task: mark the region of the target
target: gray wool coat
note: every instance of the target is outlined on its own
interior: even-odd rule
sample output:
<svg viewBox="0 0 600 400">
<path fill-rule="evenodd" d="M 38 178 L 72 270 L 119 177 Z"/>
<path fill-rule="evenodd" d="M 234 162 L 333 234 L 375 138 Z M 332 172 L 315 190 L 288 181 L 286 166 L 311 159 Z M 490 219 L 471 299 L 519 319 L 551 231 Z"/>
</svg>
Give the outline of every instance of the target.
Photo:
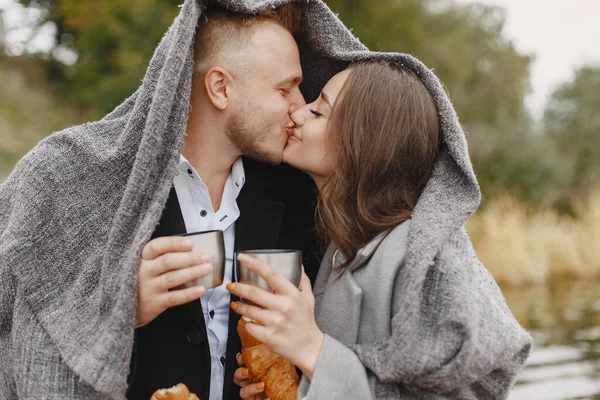
<svg viewBox="0 0 600 400">
<path fill-rule="evenodd" d="M 432 95 L 438 110 L 443 141 L 441 155 L 413 213 L 402 271 L 410 272 L 406 289 L 395 293 L 394 303 L 413 306 L 393 319 L 393 327 L 416 327 L 396 335 L 353 347 L 364 366 L 385 383 L 404 380 L 432 390 L 440 384 L 444 392 L 457 382 L 466 382 L 490 373 L 489 365 L 497 362 L 500 352 L 513 352 L 520 341 L 501 340 L 505 334 L 506 309 L 497 302 L 498 292 L 489 306 L 489 297 L 479 284 L 473 286 L 479 294 L 469 299 L 473 321 L 486 322 L 480 330 L 470 331 L 453 319 L 446 321 L 440 313 L 452 309 L 474 277 L 460 271 L 481 269 L 462 227 L 480 203 L 480 191 L 469 157 L 466 139 L 451 103 L 433 71 L 408 54 L 370 52 L 339 20 L 322 0 L 185 0 L 175 21 L 158 45 L 138 90 L 104 118 L 50 135 L 29 152 L 0 187 L 0 399 L 124 399 L 133 343 L 137 292 L 137 271 L 141 251 L 159 221 L 175 175 L 186 130 L 192 84 L 196 27 L 207 2 L 217 3 L 233 11 L 253 14 L 294 1 L 302 7 L 301 34 L 297 39 L 304 77 L 301 89 L 308 103 L 314 100 L 330 78 L 356 60 L 382 59 L 414 71 Z M 439 351 L 442 344 L 466 339 L 464 348 L 454 346 L 458 356 Z M 415 311 L 435 300 L 444 306 L 423 315 Z M 465 277 L 468 281 L 442 285 L 438 292 L 439 278 Z M 403 354 L 410 350 L 411 357 L 394 363 L 387 354 Z M 509 328 L 507 339 L 520 338 Z M 375 385 L 376 394 L 390 392 Z M 456 362 L 439 362 L 440 355 Z"/>
<path fill-rule="evenodd" d="M 298 392 L 298 399 L 315 400 L 384 399 L 502 399 L 506 397 L 530 350 L 531 339 L 513 317 L 492 277 L 481 264 L 474 265 L 462 264 L 457 254 L 474 255 L 471 246 L 464 247 L 466 234 L 462 229 L 442 249 L 437 263 L 417 271 L 406 267 L 406 252 L 411 222 L 407 221 L 369 243 L 344 272 L 332 267 L 335 246 L 330 246 L 323 260 L 313 291 L 316 298 L 316 322 L 326 336 L 312 381 L 303 376 Z"/>
</svg>

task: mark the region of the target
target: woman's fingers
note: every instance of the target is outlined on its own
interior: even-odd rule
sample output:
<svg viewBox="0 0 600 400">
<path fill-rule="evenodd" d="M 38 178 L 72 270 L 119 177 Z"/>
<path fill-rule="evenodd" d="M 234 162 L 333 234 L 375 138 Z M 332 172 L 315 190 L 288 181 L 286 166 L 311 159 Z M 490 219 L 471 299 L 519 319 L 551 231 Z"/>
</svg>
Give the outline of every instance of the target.
<svg viewBox="0 0 600 400">
<path fill-rule="evenodd" d="M 237 313 L 259 323 L 270 326 L 277 325 L 282 322 L 279 313 L 244 303 L 240 302 L 231 302 L 231 308 Z"/>
<path fill-rule="evenodd" d="M 158 277 L 158 289 L 172 289 L 197 279 L 201 278 L 210 274 L 213 270 L 212 264 L 204 264 L 191 267 L 171 271 L 163 274 Z"/>
<path fill-rule="evenodd" d="M 245 325 L 244 329 L 252 336 L 266 345 L 271 348 L 271 346 L 273 343 L 273 330 L 272 328 L 261 325 L 254 323 L 250 322 Z"/>
<path fill-rule="evenodd" d="M 255 286 L 239 283 L 229 283 L 226 287 L 228 291 L 237 296 L 250 301 L 262 308 L 273 309 L 277 309 L 280 304 L 280 296 L 274 294 Z"/>
<path fill-rule="evenodd" d="M 236 355 L 236 360 L 238 364 L 238 366 L 243 367 L 245 367 L 245 363 L 244 365 L 242 354 L 238 352 Z"/>
<path fill-rule="evenodd" d="M 243 254 L 239 254 L 237 258 L 240 263 L 245 267 L 263 278 L 271 289 L 276 293 L 287 294 L 293 293 L 298 290 L 293 284 L 280 273 L 261 261 L 253 257 Z"/>
<path fill-rule="evenodd" d="M 245 400 L 265 399 L 265 397 L 263 394 L 265 386 L 264 382 L 260 382 L 256 384 L 251 384 L 242 388 L 240 391 L 240 397 Z"/>
</svg>

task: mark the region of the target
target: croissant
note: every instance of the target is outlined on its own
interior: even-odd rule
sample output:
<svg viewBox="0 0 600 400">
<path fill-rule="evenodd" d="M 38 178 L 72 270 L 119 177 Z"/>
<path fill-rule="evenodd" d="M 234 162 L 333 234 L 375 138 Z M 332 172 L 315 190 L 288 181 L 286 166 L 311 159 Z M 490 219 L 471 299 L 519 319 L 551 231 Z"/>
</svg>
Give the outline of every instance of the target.
<svg viewBox="0 0 600 400">
<path fill-rule="evenodd" d="M 161 389 L 156 391 L 152 396 L 150 400 L 200 400 L 195 394 L 189 392 L 189 390 L 184 383 L 180 383 L 168 389 Z"/>
<path fill-rule="evenodd" d="M 241 340 L 242 346 L 242 356 L 243 362 L 250 372 L 250 378 L 253 383 L 261 381 L 265 383 L 265 390 L 267 397 L 271 400 L 296 400 L 299 379 L 295 367 L 286 360 L 273 352 L 265 345 L 250 335 L 245 329 L 247 322 L 243 316 L 238 323 L 237 330 Z"/>
</svg>

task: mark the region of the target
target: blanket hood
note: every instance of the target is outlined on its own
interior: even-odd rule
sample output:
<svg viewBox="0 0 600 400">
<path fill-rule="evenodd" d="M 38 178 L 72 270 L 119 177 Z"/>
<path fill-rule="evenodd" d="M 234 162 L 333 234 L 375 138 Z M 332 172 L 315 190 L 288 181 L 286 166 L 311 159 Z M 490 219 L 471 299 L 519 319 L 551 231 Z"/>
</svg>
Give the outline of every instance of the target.
<svg viewBox="0 0 600 400">
<path fill-rule="evenodd" d="M 150 237 L 158 222 L 175 174 L 186 128 L 192 77 L 195 28 L 208 0 L 185 0 L 178 16 L 158 46 L 139 89 L 102 120 L 67 129 L 45 139 L 20 162 L 6 182 L 0 186 L 0 277 L 10 277 L 17 285 L 16 295 L 22 295 L 60 353 L 62 360 L 86 383 L 111 398 L 123 398 L 125 391 L 134 332 L 137 268 L 141 248 Z M 414 212 L 407 259 L 411 268 L 431 263 L 442 243 L 465 222 L 479 205 L 480 193 L 469 158 L 465 137 L 452 106 L 436 76 L 415 57 L 404 54 L 370 52 L 343 24 L 321 0 L 297 0 L 302 9 L 302 35 L 298 40 L 305 80 L 301 88 L 308 102 L 313 100 L 331 77 L 354 61 L 378 58 L 400 63 L 417 74 L 433 96 L 439 111 L 444 143 L 441 156 Z M 212 0 L 233 11 L 255 13 L 286 4 L 290 0 Z M 10 317 L 11 301 L 5 301 L 0 313 L 2 319 Z"/>
</svg>

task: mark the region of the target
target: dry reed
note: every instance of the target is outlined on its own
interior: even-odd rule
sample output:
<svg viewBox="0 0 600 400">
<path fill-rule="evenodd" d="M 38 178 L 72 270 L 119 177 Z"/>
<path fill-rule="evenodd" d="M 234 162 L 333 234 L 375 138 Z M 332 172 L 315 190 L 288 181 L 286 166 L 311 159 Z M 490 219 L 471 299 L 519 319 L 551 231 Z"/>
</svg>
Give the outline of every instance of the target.
<svg viewBox="0 0 600 400">
<path fill-rule="evenodd" d="M 574 204 L 575 217 L 560 215 L 551 208 L 532 210 L 508 196 L 501 197 L 473 216 L 467 225 L 478 256 L 500 285 L 515 286 L 546 283 L 555 278 L 591 278 L 600 276 L 600 188 L 593 191 L 585 201 L 579 201 Z"/>
</svg>

